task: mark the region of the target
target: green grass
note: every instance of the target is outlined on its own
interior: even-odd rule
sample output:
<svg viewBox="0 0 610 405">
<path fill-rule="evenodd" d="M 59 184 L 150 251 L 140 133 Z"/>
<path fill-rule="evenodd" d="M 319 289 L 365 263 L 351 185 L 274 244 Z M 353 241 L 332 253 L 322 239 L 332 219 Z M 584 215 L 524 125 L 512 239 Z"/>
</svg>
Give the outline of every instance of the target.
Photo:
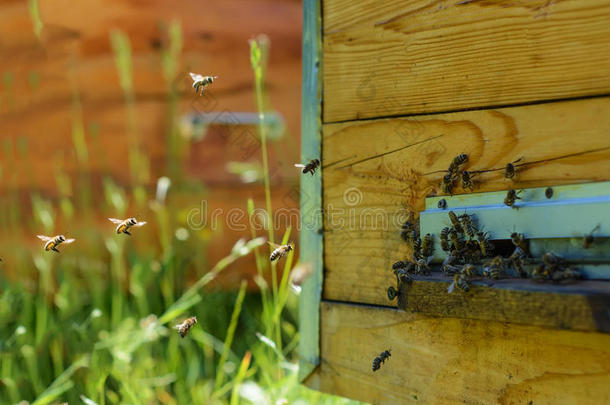
<svg viewBox="0 0 610 405">
<path fill-rule="evenodd" d="M 73 82 L 72 125 L 72 155 L 79 170 L 75 180 L 66 173 L 64 156 L 56 157 L 53 171 L 57 180 L 57 199 L 50 199 L 36 192 L 29 196 L 30 207 L 20 205 L 25 195 L 18 193 L 16 172 L 1 171 L 2 181 L 14 190 L 0 196 L 0 221 L 5 235 L 14 235 L 14 241 L 3 245 L 0 278 L 0 404 L 14 404 L 24 400 L 37 405 L 65 402 L 72 404 L 176 404 L 255 403 L 259 404 L 292 403 L 340 404 L 351 402 L 305 389 L 298 381 L 298 364 L 295 351 L 298 341 L 298 296 L 290 289 L 290 271 L 296 261 L 292 251 L 281 263 L 281 271 L 268 261 L 269 250 L 263 237 L 274 240 L 273 224 L 268 220 L 267 235 L 260 235 L 252 228 L 249 241 L 241 240 L 217 263 L 209 263 L 203 252 L 208 242 L 204 234 L 187 229 L 186 214 L 190 207 L 184 198 L 165 198 L 168 194 L 185 195 L 179 183 L 164 177 L 158 180 L 156 192 L 146 187 L 150 166 L 140 147 L 133 86 L 129 38 L 116 30 L 111 36 L 119 79 L 125 95 L 126 126 L 130 137 L 129 169 L 133 183 L 123 186 L 107 175 L 102 181 L 103 199 L 93 199 L 95 183 L 89 170 L 89 155 L 99 153 L 98 126 L 84 122 L 78 90 Z M 176 96 L 170 77 L 176 71 L 181 45 L 180 26 L 175 22 L 168 27 L 169 42 L 161 57 L 170 95 L 168 102 L 168 142 L 173 161 L 167 170 L 179 177 L 180 145 L 175 144 Z M 262 161 L 267 213 L 272 212 L 266 134 L 263 123 L 266 98 L 264 84 L 267 43 L 253 40 L 251 47 L 257 103 L 261 120 Z M 216 291 L 209 286 L 220 273 L 244 264 L 243 256 L 255 255 L 258 291 L 247 290 L 245 279 L 238 291 Z M 78 237 L 77 244 L 60 247 L 61 255 L 23 246 L 18 240 L 40 233 L 53 234 L 58 231 Z M 134 210 L 149 222 L 146 229 L 134 229 L 134 236 L 116 235 L 112 223 L 103 228 L 93 225 L 92 215 L 119 217 L 131 216 Z M 28 151 L 6 140 L 4 145 L 3 168 Z M 172 326 L 188 316 L 198 316 L 198 324 L 182 339 Z M 250 199 L 241 206 L 252 216 L 256 207 Z M 281 243 L 290 241 L 290 228 L 282 235 Z"/>
</svg>

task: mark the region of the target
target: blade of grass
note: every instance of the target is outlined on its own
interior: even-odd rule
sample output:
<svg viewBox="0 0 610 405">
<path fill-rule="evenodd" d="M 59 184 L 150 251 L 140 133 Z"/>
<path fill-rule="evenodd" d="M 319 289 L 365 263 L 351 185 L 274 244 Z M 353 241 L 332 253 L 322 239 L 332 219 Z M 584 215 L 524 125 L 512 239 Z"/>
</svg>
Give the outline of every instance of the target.
<svg viewBox="0 0 610 405">
<path fill-rule="evenodd" d="M 36 398 L 32 405 L 45 405 L 56 399 L 61 394 L 71 388 L 74 385 L 70 379 L 76 371 L 89 365 L 89 355 L 80 358 L 71 365 L 49 385 L 49 387 Z"/>
<path fill-rule="evenodd" d="M 230 405 L 237 405 L 239 397 L 239 389 L 247 371 L 249 367 L 251 360 L 252 355 L 250 351 L 247 351 L 244 356 L 242 360 L 237 374 L 234 380 L 234 384 L 231 395 L 230 401 Z"/>
<path fill-rule="evenodd" d="M 237 297 L 227 332 L 223 350 L 217 367 L 216 380 L 215 378 L 214 390 L 216 391 L 221 388 L 224 381 L 225 373 L 224 366 L 228 356 L 231 347 L 241 311 L 242 305 L 246 294 L 247 282 L 243 280 Z"/>
</svg>

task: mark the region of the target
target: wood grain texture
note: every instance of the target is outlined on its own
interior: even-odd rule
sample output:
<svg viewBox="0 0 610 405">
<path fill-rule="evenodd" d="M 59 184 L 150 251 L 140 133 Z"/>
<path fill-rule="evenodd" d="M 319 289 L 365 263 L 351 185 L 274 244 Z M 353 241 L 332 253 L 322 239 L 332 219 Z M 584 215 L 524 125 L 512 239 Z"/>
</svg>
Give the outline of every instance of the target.
<svg viewBox="0 0 610 405">
<path fill-rule="evenodd" d="M 324 0 L 324 122 L 332 122 L 386 116 L 460 110 L 476 107 L 509 105 L 535 101 L 605 94 L 610 92 L 610 4 L 607 0 L 523 0 L 519 1 L 455 0 L 396 0 L 380 2 L 373 0 Z"/>
<path fill-rule="evenodd" d="M 461 152 L 469 155 L 468 170 L 502 169 L 506 163 L 521 158 L 525 163 L 540 162 L 522 167 L 515 182 L 504 180 L 502 170 L 479 174 L 474 192 L 610 180 L 610 129 L 610 98 L 593 99 L 489 110 L 323 125 L 323 151 L 325 227 L 325 276 L 323 297 L 332 300 L 387 305 L 386 289 L 395 280 L 390 267 L 395 261 L 406 259 L 410 254 L 407 244 L 400 239 L 400 226 L 412 213 L 416 218 L 424 206 L 425 197 L 439 192 L 441 178 L 453 158 Z"/>
<path fill-rule="evenodd" d="M 315 388 L 375 404 L 417 403 L 434 404 L 453 404 L 457 403 L 478 404 L 600 404 L 610 402 L 610 335 L 549 329 L 531 326 L 510 325 L 497 322 L 451 319 L 433 319 L 389 309 L 324 302 L 321 307 L 322 331 L 321 353 L 322 361 L 317 373 L 307 381 Z M 370 370 L 373 358 L 386 349 L 391 349 L 391 358 L 375 373 Z"/>
</svg>

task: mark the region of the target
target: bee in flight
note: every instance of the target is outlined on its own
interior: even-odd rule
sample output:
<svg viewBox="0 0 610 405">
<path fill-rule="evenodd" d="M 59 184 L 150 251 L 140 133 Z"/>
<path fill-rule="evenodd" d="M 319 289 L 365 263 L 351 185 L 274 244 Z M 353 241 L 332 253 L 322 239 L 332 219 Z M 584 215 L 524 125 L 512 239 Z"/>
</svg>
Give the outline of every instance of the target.
<svg viewBox="0 0 610 405">
<path fill-rule="evenodd" d="M 44 242 L 45 242 L 44 249 L 46 251 L 51 251 L 60 252 L 57 248 L 61 243 L 69 244 L 73 243 L 76 239 L 68 239 L 63 235 L 59 235 L 52 237 L 41 235 L 36 236 Z"/>
<path fill-rule="evenodd" d="M 294 249 L 292 245 L 293 244 L 279 245 L 269 242 L 268 242 L 270 246 L 274 248 L 274 249 L 270 255 L 270 261 L 272 262 L 278 260 L 278 261 L 287 254 Z"/>
<path fill-rule="evenodd" d="M 113 223 L 117 224 L 116 233 L 118 234 L 123 233 L 131 236 L 129 229 L 132 227 L 140 227 L 148 223 L 144 221 L 140 222 L 137 221 L 136 218 L 129 218 L 124 220 L 113 218 L 107 218 Z"/>
<path fill-rule="evenodd" d="M 318 159 L 311 159 L 310 162 L 305 165 L 301 164 L 295 164 L 294 166 L 298 168 L 302 168 L 302 173 L 304 174 L 309 173 L 313 176 L 320 165 L 320 160 Z"/>
<path fill-rule="evenodd" d="M 378 356 L 374 358 L 372 366 L 372 370 L 375 371 L 379 370 L 382 364 L 391 356 L 390 351 L 392 350 L 386 350 L 383 352 Z"/>
<path fill-rule="evenodd" d="M 197 74 L 190 72 L 190 75 L 193 81 L 193 87 L 195 90 L 196 94 L 203 95 L 204 91 L 209 84 L 213 83 L 214 80 L 218 78 L 218 76 L 205 76 Z"/>
<path fill-rule="evenodd" d="M 181 337 L 184 338 L 185 336 L 194 325 L 197 324 L 197 319 L 196 317 L 192 317 L 185 320 L 181 323 L 174 326 L 176 327 L 173 328 L 177 329 Z"/>
</svg>

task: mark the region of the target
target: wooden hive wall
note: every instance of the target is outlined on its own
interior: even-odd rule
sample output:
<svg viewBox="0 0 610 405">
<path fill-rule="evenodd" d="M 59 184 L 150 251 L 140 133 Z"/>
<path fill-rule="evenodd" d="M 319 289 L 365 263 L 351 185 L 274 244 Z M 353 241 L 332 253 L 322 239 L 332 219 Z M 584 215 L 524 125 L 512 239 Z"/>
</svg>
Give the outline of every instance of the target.
<svg viewBox="0 0 610 405">
<path fill-rule="evenodd" d="M 412 307 L 405 312 L 392 308 L 385 291 L 394 279 L 390 265 L 411 253 L 400 237 L 400 224 L 412 213 L 416 219 L 424 207 L 426 196 L 441 194 L 440 183 L 448 164 L 459 153 L 469 154 L 468 170 L 487 171 L 478 177 L 475 192 L 483 192 L 610 180 L 610 69 L 610 1 L 604 0 L 574 1 L 425 1 L 311 0 L 304 5 L 322 10 L 318 35 L 319 45 L 303 49 L 319 53 L 321 71 L 318 77 L 321 101 L 319 116 L 302 117 L 320 122 L 303 127 L 304 144 L 320 142 L 322 159 L 323 255 L 320 260 L 319 365 L 306 381 L 314 388 L 374 403 L 468 403 L 477 404 L 604 403 L 610 399 L 610 368 L 606 364 L 609 326 L 607 316 L 609 289 L 605 282 L 592 282 L 595 299 L 582 293 L 588 282 L 571 289 L 563 286 L 541 286 L 537 292 L 506 292 L 480 287 L 442 304 L 429 298 L 445 293 L 447 284 L 416 282 L 409 290 Z M 522 170 L 514 183 L 503 178 L 502 167 L 519 158 L 535 163 Z M 392 347 L 392 357 L 376 374 L 370 370 L 373 357 Z"/>
</svg>

